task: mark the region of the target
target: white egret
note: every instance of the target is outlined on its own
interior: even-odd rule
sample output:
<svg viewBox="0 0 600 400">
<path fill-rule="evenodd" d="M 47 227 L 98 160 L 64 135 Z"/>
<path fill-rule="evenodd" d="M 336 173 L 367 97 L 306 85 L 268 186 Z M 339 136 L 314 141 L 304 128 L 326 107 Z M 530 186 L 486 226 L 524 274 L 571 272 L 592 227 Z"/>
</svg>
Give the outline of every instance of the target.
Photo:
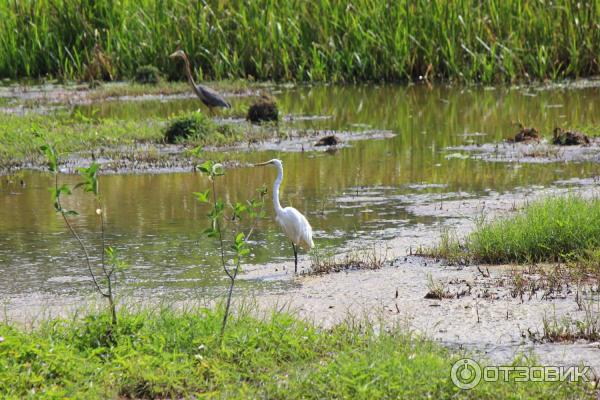
<svg viewBox="0 0 600 400">
<path fill-rule="evenodd" d="M 278 170 L 278 174 L 273 186 L 273 202 L 276 215 L 276 220 L 283 230 L 287 237 L 291 240 L 295 259 L 295 273 L 297 273 L 298 258 L 297 249 L 297 245 L 309 250 L 314 246 L 312 238 L 312 228 L 305 216 L 296 209 L 292 207 L 288 207 L 282 208 L 279 199 L 279 188 L 283 178 L 283 172 L 282 161 L 278 159 L 273 159 L 264 163 L 254 164 L 257 166 L 274 165 Z"/>
</svg>

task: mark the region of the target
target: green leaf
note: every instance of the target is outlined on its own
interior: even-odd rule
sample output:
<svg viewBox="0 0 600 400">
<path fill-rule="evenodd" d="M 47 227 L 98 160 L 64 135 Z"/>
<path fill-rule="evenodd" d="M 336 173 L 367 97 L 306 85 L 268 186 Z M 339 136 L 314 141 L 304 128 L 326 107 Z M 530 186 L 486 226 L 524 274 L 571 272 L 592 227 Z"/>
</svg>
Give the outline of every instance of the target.
<svg viewBox="0 0 600 400">
<path fill-rule="evenodd" d="M 208 197 L 210 193 L 210 190 L 207 190 L 203 192 L 193 192 L 193 194 L 199 202 L 204 203 L 209 203 L 209 199 Z"/>
<path fill-rule="evenodd" d="M 215 229 L 211 228 L 207 228 L 201 233 L 205 234 L 208 237 L 216 237 L 217 235 L 217 231 Z"/>
<path fill-rule="evenodd" d="M 235 239 L 235 242 L 239 244 L 240 243 L 244 243 L 244 239 L 245 235 L 243 233 L 239 233 L 239 235 L 238 233 Z"/>
<path fill-rule="evenodd" d="M 213 162 L 209 160 L 208 160 L 203 163 L 197 166 L 197 169 L 206 174 L 211 174 L 213 167 Z"/>
<path fill-rule="evenodd" d="M 58 172 L 58 158 L 55 149 L 49 144 L 45 144 L 40 147 L 40 151 L 45 155 L 47 162 L 49 172 L 50 171 L 54 173 Z"/>
<path fill-rule="evenodd" d="M 84 181 L 79 183 L 74 187 L 83 187 L 84 192 L 90 192 L 97 196 L 98 192 L 97 172 L 99 168 L 99 164 L 94 162 L 87 168 L 79 168 L 78 170 L 80 174 L 84 179 Z"/>
</svg>

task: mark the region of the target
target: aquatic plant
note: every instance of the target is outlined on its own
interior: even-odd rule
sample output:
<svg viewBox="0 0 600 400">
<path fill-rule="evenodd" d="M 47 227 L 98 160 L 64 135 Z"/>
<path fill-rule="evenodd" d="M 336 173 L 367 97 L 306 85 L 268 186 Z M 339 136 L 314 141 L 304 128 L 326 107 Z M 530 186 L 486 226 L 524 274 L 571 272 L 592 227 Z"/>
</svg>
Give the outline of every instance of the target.
<svg viewBox="0 0 600 400">
<path fill-rule="evenodd" d="M 49 171 L 54 175 L 54 187 L 52 191 L 52 198 L 55 210 L 60 213 L 70 233 L 77 242 L 83 253 L 83 259 L 95 289 L 108 303 L 113 327 L 117 325 L 117 314 L 115 300 L 115 290 L 117 279 L 117 274 L 123 272 L 127 266 L 118 256 L 117 250 L 110 246 L 106 246 L 104 208 L 101 200 L 97 175 L 99 168 L 98 163 L 92 163 L 89 167 L 77 169 L 84 180 L 73 187 L 66 184 L 59 185 L 58 155 L 53 146 L 47 143 L 41 147 L 41 151 L 45 154 Z M 95 211 L 100 223 L 100 264 L 99 268 L 93 265 L 90 248 L 82 239 L 76 228 L 70 221 L 70 217 L 75 217 L 79 215 L 77 211 L 65 209 L 62 204 L 62 196 L 72 194 L 73 189 L 81 188 L 84 192 L 92 194 L 96 204 Z"/>
<path fill-rule="evenodd" d="M 224 175 L 224 167 L 219 163 L 207 160 L 196 168 L 207 176 L 211 184 L 211 188 L 203 192 L 195 192 L 194 195 L 199 203 L 211 205 L 213 210 L 207 215 L 212 225 L 203 232 L 207 237 L 217 239 L 219 248 L 221 265 L 229 281 L 229 286 L 220 334 L 221 339 L 223 338 L 228 319 L 234 286 L 243 260 L 250 252 L 248 245 L 248 241 L 254 230 L 258 219 L 264 217 L 264 198 L 266 194 L 266 188 L 262 187 L 257 190 L 259 198 L 247 200 L 245 204 L 238 202 L 230 205 L 230 214 L 225 217 L 225 201 L 217 195 L 216 179 Z M 236 227 L 230 224 L 237 224 L 247 217 L 251 222 L 251 226 L 246 233 L 238 231 Z M 228 250 L 226 249 L 227 241 L 226 234 L 231 227 L 232 233 Z M 199 149 L 194 153 L 197 157 Z"/>
<path fill-rule="evenodd" d="M 538 80 L 588 76 L 600 73 L 598 58 L 600 51 L 600 7 L 597 1 L 574 2 L 569 0 L 543 1 L 497 0 L 484 1 L 403 0 L 388 2 L 367 0 L 306 2 L 297 0 L 217 1 L 187 2 L 144 0 L 121 2 L 118 7 L 108 0 L 73 2 L 62 0 L 8 0 L 0 3 L 0 77 L 14 78 L 56 76 L 79 79 L 84 76 L 87 66 L 97 64 L 100 57 L 97 48 L 110 59 L 112 78 L 132 77 L 139 65 L 154 64 L 172 79 L 182 79 L 181 69 L 166 57 L 178 46 L 187 49 L 200 79 L 244 78 L 307 81 L 405 81 L 427 79 L 485 83 Z"/>
</svg>

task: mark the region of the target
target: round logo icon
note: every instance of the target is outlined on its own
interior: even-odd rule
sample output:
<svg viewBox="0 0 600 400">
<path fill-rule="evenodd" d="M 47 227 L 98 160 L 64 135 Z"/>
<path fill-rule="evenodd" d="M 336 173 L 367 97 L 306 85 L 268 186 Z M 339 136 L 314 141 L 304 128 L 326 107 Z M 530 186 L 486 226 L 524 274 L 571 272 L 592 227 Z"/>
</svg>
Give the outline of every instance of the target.
<svg viewBox="0 0 600 400">
<path fill-rule="evenodd" d="M 461 389 L 467 390 L 473 388 L 478 385 L 482 377 L 482 370 L 478 363 L 471 359 L 463 358 L 454 363 L 451 370 L 451 378 L 454 385 Z"/>
</svg>

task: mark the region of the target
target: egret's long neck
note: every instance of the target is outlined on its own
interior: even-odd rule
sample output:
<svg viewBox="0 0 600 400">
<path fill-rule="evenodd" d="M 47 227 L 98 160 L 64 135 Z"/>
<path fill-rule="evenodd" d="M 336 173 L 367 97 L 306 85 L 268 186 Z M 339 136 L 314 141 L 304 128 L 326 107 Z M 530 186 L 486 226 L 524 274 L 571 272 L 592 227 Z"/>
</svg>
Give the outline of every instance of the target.
<svg viewBox="0 0 600 400">
<path fill-rule="evenodd" d="M 283 179 L 283 169 L 281 166 L 277 166 L 278 172 L 278 174 L 273 186 L 273 202 L 276 214 L 278 214 L 282 212 L 282 208 L 279 199 L 279 190 L 281 183 Z"/>
</svg>

